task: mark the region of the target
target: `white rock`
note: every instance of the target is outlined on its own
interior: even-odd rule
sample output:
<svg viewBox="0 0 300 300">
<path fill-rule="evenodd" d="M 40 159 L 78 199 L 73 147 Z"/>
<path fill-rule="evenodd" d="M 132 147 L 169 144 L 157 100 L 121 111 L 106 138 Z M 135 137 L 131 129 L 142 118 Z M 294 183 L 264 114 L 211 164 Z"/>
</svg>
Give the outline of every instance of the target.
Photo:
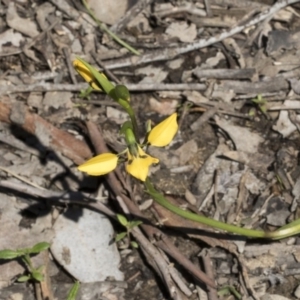
<svg viewBox="0 0 300 300">
<path fill-rule="evenodd" d="M 197 35 L 197 31 L 196 26 L 193 22 L 191 25 L 189 25 L 185 22 L 172 22 L 166 30 L 166 34 L 167 34 L 172 37 L 176 37 L 182 42 L 188 42 L 186 43 L 192 42 L 194 41 Z"/>
<path fill-rule="evenodd" d="M 165 71 L 161 68 L 149 66 L 147 66 L 142 68 L 137 69 L 135 73 L 138 75 L 142 75 L 140 74 L 147 75 L 138 83 L 142 84 L 147 83 L 160 83 L 164 81 L 168 75 L 168 72 Z"/>
<path fill-rule="evenodd" d="M 279 116 L 279 117 L 276 123 L 272 128 L 274 129 L 272 130 L 278 131 L 283 137 L 287 137 L 288 136 L 296 130 L 297 128 L 290 120 L 288 111 L 284 110 L 281 110 Z"/>
<path fill-rule="evenodd" d="M 106 114 L 108 119 L 115 122 L 117 124 L 122 124 L 129 119 L 128 114 L 123 111 L 120 110 L 109 106 L 107 106 L 106 110 Z"/>
<path fill-rule="evenodd" d="M 71 108 L 73 105 L 72 100 L 71 102 L 72 94 L 71 92 L 57 91 L 52 91 L 46 93 L 42 102 L 45 107 L 52 107 L 56 109 L 63 107 Z"/>
<path fill-rule="evenodd" d="M 298 286 L 294 292 L 295 297 L 299 299 L 300 297 L 300 285 L 298 285 Z"/>
<path fill-rule="evenodd" d="M 256 153 L 258 150 L 258 146 L 265 140 L 257 133 L 253 132 L 248 128 L 239 126 L 232 123 L 231 122 L 221 118 L 217 117 L 215 117 L 216 122 L 218 126 L 228 133 L 228 134 L 234 143 L 236 147 L 237 150 L 239 150 L 251 153 Z"/>
<path fill-rule="evenodd" d="M 118 280 L 123 280 L 123 273 L 119 271 L 118 266 L 120 261 L 120 257 L 116 247 L 115 243 L 111 243 L 114 234 L 112 226 L 109 220 L 103 215 L 97 212 L 82 208 L 71 208 L 64 215 L 60 215 L 54 225 L 55 235 L 51 248 L 52 253 L 61 265 L 73 276 L 78 280 L 82 282 L 87 282 L 104 281 L 107 277 L 111 276 Z"/>
<path fill-rule="evenodd" d="M 168 67 L 171 69 L 176 70 L 174 69 L 179 69 L 182 65 L 184 61 L 184 59 L 182 58 L 179 58 L 175 59 L 167 63 Z"/>
<path fill-rule="evenodd" d="M 5 43 L 10 42 L 11 44 L 12 45 L 16 47 L 20 47 L 20 43 L 24 40 L 23 36 L 19 33 L 14 31 L 13 29 L 10 29 L 0 34 L 0 51 L 2 51 L 2 45 L 7 44 Z"/>
<path fill-rule="evenodd" d="M 81 53 L 82 51 L 82 47 L 80 41 L 77 39 L 76 38 L 73 42 L 71 47 L 72 51 L 72 52 L 77 53 Z"/>
</svg>

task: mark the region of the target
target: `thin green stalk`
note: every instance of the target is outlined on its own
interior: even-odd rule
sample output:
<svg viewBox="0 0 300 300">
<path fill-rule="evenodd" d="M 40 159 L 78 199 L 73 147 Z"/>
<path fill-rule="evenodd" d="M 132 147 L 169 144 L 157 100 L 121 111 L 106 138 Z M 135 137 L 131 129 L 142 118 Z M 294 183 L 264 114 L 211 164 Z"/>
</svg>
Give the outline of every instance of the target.
<svg viewBox="0 0 300 300">
<path fill-rule="evenodd" d="M 29 271 L 32 272 L 34 269 L 32 264 L 31 259 L 28 253 L 25 253 L 27 254 L 23 254 L 25 255 L 21 258 L 23 261 L 27 266 Z"/>
<path fill-rule="evenodd" d="M 93 12 L 89 7 L 86 1 L 84 0 L 82 0 L 83 3 L 85 7 L 90 15 L 98 25 L 100 28 L 100 29 L 104 31 L 109 35 L 118 43 L 133 53 L 133 54 L 140 55 L 139 51 L 138 51 L 129 45 L 121 39 L 118 36 L 108 29 L 106 25 L 104 24 L 99 20 L 97 18 Z"/>
<path fill-rule="evenodd" d="M 167 201 L 167 199 L 161 194 L 157 191 L 155 189 L 147 177 L 145 184 L 148 193 L 152 196 L 154 200 L 162 206 L 174 213 L 184 218 L 219 229 L 229 232 L 238 234 L 250 237 L 254 237 L 259 238 L 265 237 L 264 231 L 258 230 L 254 230 L 243 228 L 233 225 L 228 224 L 215 220 L 186 211 L 181 209 Z"/>
<path fill-rule="evenodd" d="M 134 133 L 137 141 L 139 141 L 139 132 L 137 122 L 135 116 L 135 114 L 132 108 L 128 102 L 128 101 L 118 98 L 116 101 L 122 106 L 129 116 L 131 120 L 133 128 Z"/>
<path fill-rule="evenodd" d="M 296 219 L 296 220 L 289 223 L 281 227 L 277 230 L 273 232 L 268 232 L 268 236 L 273 239 L 276 240 L 292 236 L 300 233 L 300 219 Z"/>
<path fill-rule="evenodd" d="M 115 87 L 109 94 L 110 98 L 111 97 L 122 106 L 129 116 L 131 120 L 136 139 L 137 140 L 139 140 L 139 132 L 137 123 L 134 111 L 130 104 L 130 94 L 126 86 L 118 84 Z"/>
<path fill-rule="evenodd" d="M 260 238 L 279 239 L 284 238 L 300 233 L 300 219 L 297 220 L 278 229 L 278 230 L 271 232 L 259 230 L 255 230 L 243 228 L 225 223 L 202 216 L 198 215 L 194 213 L 183 210 L 172 204 L 160 193 L 155 189 L 149 179 L 147 178 L 145 182 L 146 192 L 151 195 L 156 202 L 165 208 L 174 213 L 182 217 L 199 223 L 204 224 L 213 228 L 222 230 L 228 232 L 254 238 Z"/>
</svg>

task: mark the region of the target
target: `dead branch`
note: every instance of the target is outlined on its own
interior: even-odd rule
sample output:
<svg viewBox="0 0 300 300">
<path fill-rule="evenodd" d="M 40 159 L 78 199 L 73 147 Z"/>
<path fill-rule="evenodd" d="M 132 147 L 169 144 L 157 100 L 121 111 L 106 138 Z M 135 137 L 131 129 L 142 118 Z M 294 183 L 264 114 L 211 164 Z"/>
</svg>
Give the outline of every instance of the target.
<svg viewBox="0 0 300 300">
<path fill-rule="evenodd" d="M 15 86 L 11 85 L 4 86 L 0 86 L 0 95 L 11 93 L 28 92 L 37 92 L 60 91 L 80 91 L 88 88 L 88 83 L 80 83 L 75 85 L 73 84 L 62 84 L 40 83 L 35 83 L 31 85 L 19 85 Z M 172 90 L 170 91 L 191 90 L 205 90 L 207 85 L 203 84 L 197 83 L 168 84 L 160 83 L 156 83 L 138 84 L 124 83 L 130 91 L 134 92 L 149 91 L 165 91 Z"/>
<path fill-rule="evenodd" d="M 244 69 L 205 69 L 197 68 L 192 72 L 200 79 L 206 78 L 221 79 L 250 79 L 255 75 L 256 71 L 254 68 Z"/>
<path fill-rule="evenodd" d="M 85 143 L 77 139 L 70 134 L 57 128 L 40 117 L 38 115 L 30 113 L 27 108 L 19 103 L 15 103 L 15 105 L 10 105 L 0 102 L 0 121 L 16 125 L 34 135 L 42 143 L 44 147 L 60 152 L 64 155 L 72 160 L 77 164 L 80 164 L 93 155 Z"/>
</svg>

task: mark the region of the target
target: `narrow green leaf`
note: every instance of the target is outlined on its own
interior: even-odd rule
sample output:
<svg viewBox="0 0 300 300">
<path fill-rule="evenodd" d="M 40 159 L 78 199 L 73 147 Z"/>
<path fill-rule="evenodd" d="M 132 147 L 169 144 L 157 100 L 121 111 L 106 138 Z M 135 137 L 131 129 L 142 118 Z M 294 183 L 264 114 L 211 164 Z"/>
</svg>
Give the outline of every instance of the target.
<svg viewBox="0 0 300 300">
<path fill-rule="evenodd" d="M 39 253 L 43 251 L 48 249 L 50 246 L 50 244 L 46 242 L 41 242 L 35 245 L 31 248 L 30 253 Z"/>
<path fill-rule="evenodd" d="M 127 226 L 128 222 L 128 221 L 124 215 L 118 214 L 117 213 L 117 218 L 120 224 L 124 226 L 125 227 Z"/>
<path fill-rule="evenodd" d="M 253 109 L 250 109 L 248 114 L 250 117 L 255 116 L 256 112 L 256 110 L 252 108 Z"/>
<path fill-rule="evenodd" d="M 129 224 L 130 229 L 131 229 L 138 226 L 142 224 L 144 222 L 137 220 L 133 220 L 135 221 L 131 221 Z"/>
<path fill-rule="evenodd" d="M 31 256 L 27 253 L 23 255 L 22 254 L 21 258 L 24 263 L 30 268 L 28 269 L 33 269 L 32 264 L 30 257 Z"/>
<path fill-rule="evenodd" d="M 28 276 L 23 275 L 25 276 L 21 276 L 16 280 L 19 282 L 26 282 L 32 278 Z"/>
<path fill-rule="evenodd" d="M 267 113 L 267 106 L 268 105 L 264 104 L 260 106 L 261 111 L 265 114 Z"/>
<path fill-rule="evenodd" d="M 67 298 L 67 300 L 75 300 L 79 290 L 80 286 L 80 285 L 79 281 L 76 281 L 69 292 Z"/>
<path fill-rule="evenodd" d="M 235 299 L 242 299 L 242 297 L 238 291 L 232 286 L 225 286 L 219 290 L 218 290 L 217 294 L 220 296 L 223 296 L 230 295 L 230 294 L 234 295 Z"/>
<path fill-rule="evenodd" d="M 135 241 L 131 241 L 130 243 L 133 248 L 138 248 L 139 246 Z"/>
<path fill-rule="evenodd" d="M 20 256 L 19 252 L 17 251 L 6 249 L 5 250 L 1 250 L 0 253 L 0 259 L 13 259 Z"/>
<path fill-rule="evenodd" d="M 40 282 L 44 280 L 44 278 L 43 274 L 36 270 L 33 270 L 31 274 L 34 279 L 39 282 Z"/>
<path fill-rule="evenodd" d="M 116 243 L 117 242 L 123 239 L 127 234 L 127 232 L 124 232 L 117 234 L 115 238 Z"/>
<path fill-rule="evenodd" d="M 23 248 L 21 249 L 17 249 L 17 250 L 19 254 L 20 255 L 24 255 L 32 253 L 31 252 L 31 248 Z"/>
<path fill-rule="evenodd" d="M 39 267 L 36 269 L 36 271 L 41 272 L 43 271 L 44 267 L 43 265 Z"/>
<path fill-rule="evenodd" d="M 80 91 L 79 98 L 85 99 L 89 100 L 90 98 L 90 94 L 95 90 L 90 86 L 86 89 L 84 89 Z"/>
</svg>

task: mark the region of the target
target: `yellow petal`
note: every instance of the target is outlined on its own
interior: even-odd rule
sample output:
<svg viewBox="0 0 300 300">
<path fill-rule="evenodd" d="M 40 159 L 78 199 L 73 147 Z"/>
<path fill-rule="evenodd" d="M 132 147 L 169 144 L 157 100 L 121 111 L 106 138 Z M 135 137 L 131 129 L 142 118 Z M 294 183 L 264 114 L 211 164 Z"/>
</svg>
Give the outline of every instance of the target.
<svg viewBox="0 0 300 300">
<path fill-rule="evenodd" d="M 79 170 L 93 176 L 97 176 L 106 174 L 112 171 L 116 168 L 118 160 L 118 156 L 114 154 L 110 153 L 104 153 L 92 158 L 84 163 L 82 165 L 78 166 L 78 171 Z"/>
<path fill-rule="evenodd" d="M 154 127 L 150 132 L 148 137 L 148 141 L 151 145 L 159 147 L 163 147 L 169 144 L 172 140 L 177 132 L 178 128 L 177 119 L 177 113 L 173 113 L 173 114 L 163 121 Z"/>
<path fill-rule="evenodd" d="M 94 77 L 90 72 L 88 68 L 81 62 L 77 59 L 76 58 L 73 62 L 73 65 L 75 69 L 78 73 L 84 80 L 88 82 L 93 89 L 101 91 L 101 90 L 97 84 L 96 85 L 96 81 Z"/>
<path fill-rule="evenodd" d="M 145 181 L 148 175 L 149 168 L 151 165 L 159 162 L 159 159 L 152 157 L 148 155 L 138 146 L 138 156 L 136 157 L 131 155 L 129 151 L 127 152 L 128 156 L 128 161 L 126 165 L 126 170 L 129 174 L 138 179 L 142 181 Z"/>
</svg>

